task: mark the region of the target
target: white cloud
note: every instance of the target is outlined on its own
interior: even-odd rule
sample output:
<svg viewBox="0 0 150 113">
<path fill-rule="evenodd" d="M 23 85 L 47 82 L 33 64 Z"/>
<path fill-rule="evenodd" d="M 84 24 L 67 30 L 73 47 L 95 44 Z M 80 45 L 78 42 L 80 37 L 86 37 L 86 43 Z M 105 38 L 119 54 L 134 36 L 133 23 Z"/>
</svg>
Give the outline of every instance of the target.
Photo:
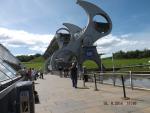
<svg viewBox="0 0 150 113">
<path fill-rule="evenodd" d="M 4 45 L 12 48 L 20 48 L 22 46 L 20 45 L 16 45 L 12 44 L 6 45 L 6 44 Z"/>
<path fill-rule="evenodd" d="M 125 34 L 121 35 L 122 38 L 126 38 L 132 36 L 132 34 L 128 33 L 130 34 Z"/>
<path fill-rule="evenodd" d="M 39 46 L 34 46 L 29 48 L 30 50 L 37 51 L 37 50 L 40 51 L 44 52 L 46 49 L 46 47 L 44 47 L 41 45 Z"/>
<path fill-rule="evenodd" d="M 35 34 L 31 33 L 21 30 L 13 30 L 4 28 L 0 28 L 0 43 L 4 44 L 6 47 L 16 49 L 14 48 L 19 48 L 19 46 L 21 51 L 21 47 L 28 47 L 26 48 L 30 51 L 31 50 L 35 52 L 35 53 L 40 52 L 40 53 L 45 51 L 46 49 L 46 48 L 52 39 L 53 37 L 53 35 L 49 34 Z M 17 53 L 20 54 L 22 53 Z"/>
<path fill-rule="evenodd" d="M 100 39 L 96 42 L 97 48 L 98 53 L 105 53 L 107 57 L 108 56 L 111 55 L 113 53 L 121 50 L 126 51 L 139 49 L 140 50 L 147 48 L 148 50 L 150 47 L 150 38 L 149 40 L 150 34 L 144 33 L 146 34 L 142 33 L 138 33 L 140 34 L 132 34 L 132 35 L 130 34 L 118 36 L 115 36 L 111 34 L 107 36 Z M 135 40 L 136 39 L 138 40 Z"/>
<path fill-rule="evenodd" d="M 26 54 L 42 53 L 45 51 L 48 46 L 54 35 L 48 34 L 35 34 L 31 33 L 21 30 L 13 30 L 4 28 L 0 28 L 0 42 L 10 50 L 15 50 L 16 52 L 19 48 L 19 51 L 14 54 L 25 54 L 24 49 L 28 50 L 29 52 Z M 146 49 L 144 48 L 150 49 L 150 41 L 149 36 L 150 38 L 150 33 L 145 33 L 141 32 L 143 33 L 133 34 L 126 34 L 118 36 L 113 35 L 111 34 L 98 40 L 95 44 L 97 45 L 97 49 L 98 53 L 103 53 L 107 54 L 107 56 L 113 53 L 121 50 L 126 51 L 140 49 Z"/>
</svg>

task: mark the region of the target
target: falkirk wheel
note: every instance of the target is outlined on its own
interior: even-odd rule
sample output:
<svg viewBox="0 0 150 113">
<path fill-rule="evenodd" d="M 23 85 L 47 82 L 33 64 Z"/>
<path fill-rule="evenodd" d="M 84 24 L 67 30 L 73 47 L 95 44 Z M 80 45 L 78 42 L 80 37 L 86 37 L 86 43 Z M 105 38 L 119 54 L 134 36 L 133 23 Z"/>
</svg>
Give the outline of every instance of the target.
<svg viewBox="0 0 150 113">
<path fill-rule="evenodd" d="M 49 47 L 52 47 L 56 49 L 51 50 L 51 53 L 46 53 L 49 51 L 48 50 L 44 53 L 46 54 L 50 54 L 45 64 L 45 67 L 49 69 L 47 70 L 58 70 L 60 66 L 61 67 L 63 68 L 68 66 L 70 63 L 76 61 L 81 70 L 82 66 L 82 65 L 85 60 L 91 60 L 95 61 L 99 68 L 100 70 L 101 66 L 101 62 L 95 46 L 93 44 L 99 39 L 107 35 L 111 32 L 112 28 L 112 23 L 110 18 L 107 13 L 102 10 L 102 9 L 95 5 L 86 1 L 81 0 L 77 0 L 77 4 L 82 7 L 85 11 L 88 17 L 88 23 L 86 27 L 85 28 L 81 28 L 73 24 L 69 23 L 64 23 L 62 24 L 66 27 L 65 28 L 61 28 L 57 30 L 52 42 L 50 43 Z M 97 15 L 98 16 L 102 17 L 105 21 L 106 22 L 99 22 L 94 20 L 94 19 Z M 59 31 L 63 30 L 67 32 L 66 33 L 62 33 Z"/>
</svg>

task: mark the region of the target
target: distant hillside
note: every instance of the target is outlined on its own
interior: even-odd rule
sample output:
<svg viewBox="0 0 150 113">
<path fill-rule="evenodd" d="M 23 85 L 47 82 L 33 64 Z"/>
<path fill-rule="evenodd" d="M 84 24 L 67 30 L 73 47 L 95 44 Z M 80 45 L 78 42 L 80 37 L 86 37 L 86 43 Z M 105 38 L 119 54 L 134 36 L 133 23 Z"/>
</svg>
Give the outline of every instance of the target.
<svg viewBox="0 0 150 113">
<path fill-rule="evenodd" d="M 43 70 L 44 68 L 44 62 L 45 62 L 43 57 L 41 56 L 36 58 L 35 58 L 31 60 L 28 62 L 21 62 L 28 68 L 35 68 L 37 70 Z"/>
<path fill-rule="evenodd" d="M 42 57 L 42 55 L 37 53 L 38 54 L 32 55 L 23 55 L 15 56 L 22 62 L 28 62 L 39 57 Z"/>
<path fill-rule="evenodd" d="M 46 60 L 41 56 L 39 57 L 37 57 L 29 61 L 32 62 L 44 62 Z"/>
<path fill-rule="evenodd" d="M 150 50 L 146 49 L 142 50 L 138 50 L 132 51 L 123 52 L 125 51 L 120 51 L 113 54 L 113 57 L 119 59 L 123 59 L 121 58 L 126 59 L 140 58 L 146 58 L 150 57 Z"/>
</svg>

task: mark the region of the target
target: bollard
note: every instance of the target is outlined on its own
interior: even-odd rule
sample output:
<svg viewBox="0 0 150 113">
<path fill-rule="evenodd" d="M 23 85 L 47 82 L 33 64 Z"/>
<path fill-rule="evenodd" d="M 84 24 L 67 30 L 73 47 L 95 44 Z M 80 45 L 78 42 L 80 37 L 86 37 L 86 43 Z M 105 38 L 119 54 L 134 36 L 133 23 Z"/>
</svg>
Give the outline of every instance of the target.
<svg viewBox="0 0 150 113">
<path fill-rule="evenodd" d="M 126 92 L 124 82 L 124 78 L 125 77 L 121 76 L 122 82 L 122 84 L 124 96 L 122 99 L 128 100 L 130 98 L 126 97 Z"/>
<path fill-rule="evenodd" d="M 94 74 L 94 78 L 95 86 L 95 91 L 98 91 L 96 79 L 96 74 Z"/>
<path fill-rule="evenodd" d="M 132 91 L 133 89 L 133 84 L 132 73 L 133 72 L 129 71 L 130 79 L 130 83 Z"/>
</svg>

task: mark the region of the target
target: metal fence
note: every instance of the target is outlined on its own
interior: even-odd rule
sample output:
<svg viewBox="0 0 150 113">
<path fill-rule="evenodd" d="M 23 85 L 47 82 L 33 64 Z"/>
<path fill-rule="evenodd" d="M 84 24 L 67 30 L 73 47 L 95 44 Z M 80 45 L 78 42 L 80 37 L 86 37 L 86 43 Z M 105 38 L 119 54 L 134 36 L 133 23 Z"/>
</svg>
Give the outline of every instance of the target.
<svg viewBox="0 0 150 113">
<path fill-rule="evenodd" d="M 132 89 L 139 89 L 150 90 L 150 74 L 143 74 L 145 73 L 141 74 L 143 73 L 137 74 L 133 73 L 130 71 L 128 72 L 123 72 L 119 73 L 113 72 L 108 72 L 104 73 L 98 72 L 94 72 L 83 75 L 84 76 L 88 76 L 88 81 L 94 82 L 102 84 L 108 84 L 116 86 L 122 86 L 122 82 L 121 78 L 122 80 L 121 76 L 125 77 L 124 78 L 125 87 L 128 87 Z"/>
</svg>

